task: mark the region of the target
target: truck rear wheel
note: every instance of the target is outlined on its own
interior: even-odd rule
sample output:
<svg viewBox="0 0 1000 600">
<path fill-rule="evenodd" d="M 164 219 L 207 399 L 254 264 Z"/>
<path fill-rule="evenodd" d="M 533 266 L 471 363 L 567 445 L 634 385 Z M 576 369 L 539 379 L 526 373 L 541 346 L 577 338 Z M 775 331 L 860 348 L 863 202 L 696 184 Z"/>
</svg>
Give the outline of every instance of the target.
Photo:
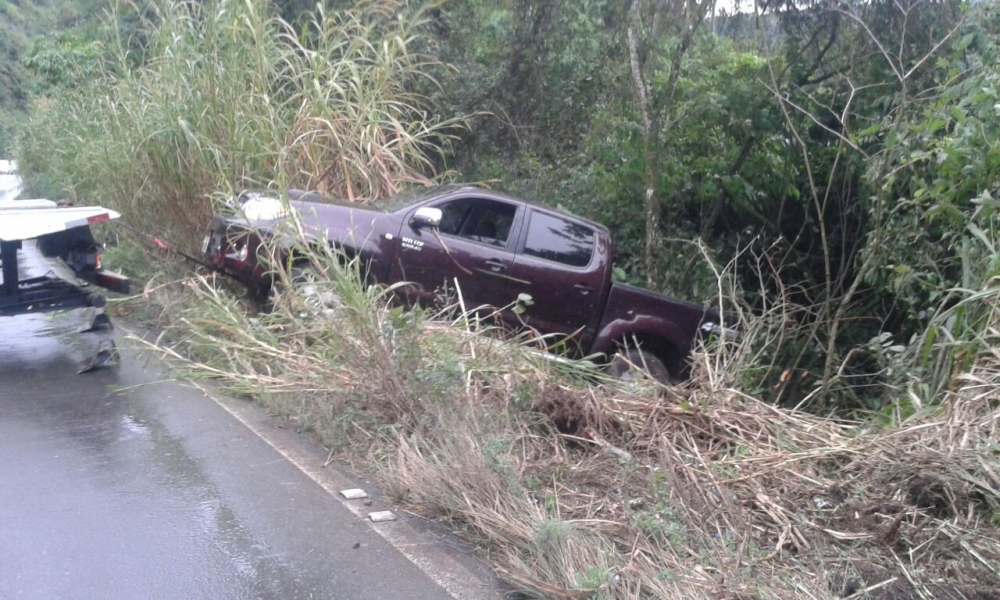
<svg viewBox="0 0 1000 600">
<path fill-rule="evenodd" d="M 636 381 L 649 377 L 666 386 L 674 385 L 677 381 L 661 359 L 650 353 L 642 350 L 633 348 L 634 349 L 622 350 L 615 354 L 607 367 L 607 373 L 613 377 L 625 381 Z"/>
</svg>

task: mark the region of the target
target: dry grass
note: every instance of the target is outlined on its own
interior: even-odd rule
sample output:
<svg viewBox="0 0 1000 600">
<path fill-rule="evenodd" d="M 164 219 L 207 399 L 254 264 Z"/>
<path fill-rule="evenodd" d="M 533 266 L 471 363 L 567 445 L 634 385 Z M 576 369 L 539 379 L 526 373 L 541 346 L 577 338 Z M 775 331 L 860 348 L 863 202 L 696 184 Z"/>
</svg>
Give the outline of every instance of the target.
<svg viewBox="0 0 1000 600">
<path fill-rule="evenodd" d="M 691 387 L 677 390 L 592 385 L 566 371 L 574 367 L 543 360 L 525 345 L 502 342 L 469 330 L 464 319 L 392 309 L 384 292 L 360 289 L 349 275 L 329 266 L 327 289 L 339 297 L 327 316 L 294 293 L 282 298 L 270 314 L 256 314 L 208 280 L 195 278 L 181 284 L 195 308 L 174 309 L 162 347 L 192 373 L 214 378 L 236 391 L 249 394 L 315 432 L 343 458 L 378 475 L 386 490 L 410 513 L 451 522 L 475 543 L 507 582 L 530 597 L 555 598 L 1000 598 L 1000 450 L 997 445 L 1000 410 L 1000 361 L 978 366 L 939 404 L 900 421 L 840 422 L 772 406 L 713 383 L 733 380 L 707 371 L 721 364 L 717 355 L 700 355 Z"/>
<path fill-rule="evenodd" d="M 490 448 L 483 448 L 482 421 L 454 421 L 449 428 L 467 435 L 400 443 L 386 477 L 407 492 L 403 499 L 470 525 L 494 550 L 490 555 L 510 582 L 546 597 L 582 597 L 588 592 L 609 597 L 766 597 L 993 598 L 1000 595 L 996 588 L 1000 544 L 995 527 L 998 493 L 996 435 L 998 411 L 960 391 L 943 410 L 886 430 L 845 424 L 779 410 L 733 392 L 695 392 L 684 402 L 664 398 L 642 399 L 605 391 L 599 398 L 610 424 L 603 436 L 586 427 L 571 438 L 524 425 L 485 436 L 510 440 L 507 477 L 491 474 Z M 562 414 L 596 392 L 558 388 L 540 391 L 541 398 L 559 393 Z M 631 461 L 607 451 L 609 442 L 631 454 Z M 525 491 L 525 481 L 539 481 L 538 490 Z M 520 481 L 513 492 L 503 481 Z"/>
</svg>

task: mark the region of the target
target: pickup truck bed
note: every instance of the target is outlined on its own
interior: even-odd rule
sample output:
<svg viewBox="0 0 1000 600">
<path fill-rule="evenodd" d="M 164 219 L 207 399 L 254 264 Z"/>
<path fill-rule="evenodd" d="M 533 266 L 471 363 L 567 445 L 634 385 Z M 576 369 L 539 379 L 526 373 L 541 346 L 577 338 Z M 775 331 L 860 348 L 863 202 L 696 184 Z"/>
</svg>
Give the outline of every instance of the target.
<svg viewBox="0 0 1000 600">
<path fill-rule="evenodd" d="M 651 352 L 661 360 L 673 375 L 682 376 L 687 373 L 685 359 L 697 337 L 707 331 L 699 326 L 706 323 L 713 324 L 717 322 L 717 312 L 697 304 L 655 293 L 645 289 L 629 285 L 616 283 L 611 286 L 609 297 L 603 312 L 603 318 L 598 329 L 601 333 L 594 346 L 605 352 L 616 347 L 620 340 L 632 339 L 633 343 Z M 700 327 L 691 327 L 692 322 Z"/>
</svg>

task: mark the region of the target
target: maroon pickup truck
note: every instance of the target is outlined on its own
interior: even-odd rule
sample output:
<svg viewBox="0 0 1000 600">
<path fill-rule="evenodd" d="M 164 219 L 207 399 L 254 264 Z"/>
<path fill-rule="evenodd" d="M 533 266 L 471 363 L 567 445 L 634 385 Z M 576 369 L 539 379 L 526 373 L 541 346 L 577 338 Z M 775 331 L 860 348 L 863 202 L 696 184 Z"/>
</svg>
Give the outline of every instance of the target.
<svg viewBox="0 0 1000 600">
<path fill-rule="evenodd" d="M 286 236 L 289 209 L 295 212 L 309 241 L 326 240 L 339 246 L 347 255 L 360 257 L 372 281 L 385 284 L 405 282 L 407 302 L 432 302 L 443 286 L 452 287 L 457 279 L 466 307 L 511 307 L 522 293 L 530 296 L 531 303 L 522 314 L 507 316 L 543 333 L 570 340 L 573 354 L 604 356 L 617 376 L 629 372 L 630 364 L 642 367 L 662 382 L 685 378 L 687 358 L 696 337 L 720 329 L 721 321 L 717 311 L 624 284 L 612 283 L 612 247 L 608 230 L 600 224 L 491 191 L 470 187 L 422 188 L 366 206 L 334 202 L 313 192 L 290 191 L 287 204 L 268 192 L 244 192 L 234 200 L 234 216 L 215 215 L 203 249 L 210 262 L 258 294 L 267 294 L 273 281 L 270 264 L 257 255 L 263 241 Z"/>
</svg>

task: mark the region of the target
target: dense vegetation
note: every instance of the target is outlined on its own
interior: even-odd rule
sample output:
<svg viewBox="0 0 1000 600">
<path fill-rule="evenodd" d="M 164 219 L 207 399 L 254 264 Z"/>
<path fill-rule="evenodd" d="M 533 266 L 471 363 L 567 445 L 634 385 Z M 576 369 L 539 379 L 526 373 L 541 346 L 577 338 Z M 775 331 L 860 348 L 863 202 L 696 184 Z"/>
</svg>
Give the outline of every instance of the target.
<svg viewBox="0 0 1000 600">
<path fill-rule="evenodd" d="M 990 325 L 984 303 L 998 258 L 994 215 L 1000 166 L 996 144 L 998 11 L 993 3 L 939 1 L 832 3 L 776 0 L 728 14 L 708 0 L 563 0 L 328 2 L 317 12 L 307 2 L 195 2 L 110 4 L 102 11 L 71 9 L 71 3 L 3 3 L 9 29 L 3 110 L 30 114 L 14 147 L 31 192 L 103 201 L 124 208 L 132 225 L 193 243 L 214 195 L 250 185 L 302 186 L 361 201 L 437 177 L 481 182 L 595 218 L 613 229 L 619 277 L 699 301 L 717 298 L 720 270 L 733 301 L 755 314 L 780 313 L 768 342 L 746 368 L 745 391 L 822 410 L 880 409 L 904 396 L 931 402 L 950 380 L 956 361 L 971 361 Z"/>
</svg>

